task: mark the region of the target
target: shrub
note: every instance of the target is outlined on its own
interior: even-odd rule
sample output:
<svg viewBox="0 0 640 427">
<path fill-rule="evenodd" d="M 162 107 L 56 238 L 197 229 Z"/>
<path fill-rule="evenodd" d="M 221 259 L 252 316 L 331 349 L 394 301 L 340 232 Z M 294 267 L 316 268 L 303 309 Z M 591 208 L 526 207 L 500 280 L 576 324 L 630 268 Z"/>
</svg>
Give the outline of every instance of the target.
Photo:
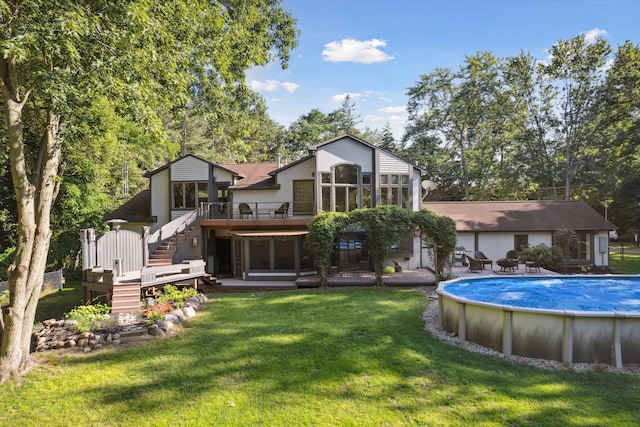
<svg viewBox="0 0 640 427">
<path fill-rule="evenodd" d="M 101 327 L 110 320 L 109 314 L 111 309 L 108 305 L 100 303 L 89 304 L 77 306 L 73 309 L 64 315 L 65 318 L 71 320 L 75 320 L 78 324 L 76 328 L 78 332 L 86 332 Z"/>
<path fill-rule="evenodd" d="M 161 304 L 157 304 L 148 308 L 144 313 L 144 314 L 147 319 L 147 324 L 150 325 L 154 323 L 158 320 L 162 320 L 165 319 L 165 314 L 173 310 L 172 305 L 167 303 L 163 303 Z"/>
<path fill-rule="evenodd" d="M 158 296 L 157 300 L 158 304 L 173 303 L 179 304 L 184 302 L 190 297 L 199 295 L 198 294 L 197 290 L 193 288 L 184 288 L 180 291 L 176 286 L 168 285 L 163 288 L 162 293 Z"/>
<path fill-rule="evenodd" d="M 542 267 L 549 270 L 556 270 L 563 257 L 562 252 L 557 246 L 550 247 L 542 243 L 536 246 L 523 249 L 521 256 L 522 261 L 535 261 L 541 252 L 544 256 L 542 263 Z"/>
</svg>

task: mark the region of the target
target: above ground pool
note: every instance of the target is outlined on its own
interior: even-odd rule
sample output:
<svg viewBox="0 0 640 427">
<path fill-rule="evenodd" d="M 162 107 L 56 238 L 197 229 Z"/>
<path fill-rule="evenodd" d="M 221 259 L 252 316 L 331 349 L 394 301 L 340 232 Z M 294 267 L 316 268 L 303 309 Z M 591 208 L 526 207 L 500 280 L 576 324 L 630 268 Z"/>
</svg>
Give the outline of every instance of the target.
<svg viewBox="0 0 640 427">
<path fill-rule="evenodd" d="M 492 348 L 505 354 L 550 359 L 568 363 L 606 363 L 621 367 L 623 363 L 640 363 L 640 276 L 547 276 L 543 277 L 491 277 L 458 279 L 442 283 L 437 290 L 439 297 L 439 322 L 446 331 L 458 334 L 459 338 Z"/>
<path fill-rule="evenodd" d="M 586 276 L 562 276 L 560 277 L 520 278 L 504 278 L 500 277 L 484 278 L 472 281 L 464 280 L 448 285 L 446 291 L 457 296 L 477 301 L 531 308 L 586 311 L 625 311 L 640 312 L 640 277 L 630 277 L 618 278 L 607 276 L 598 277 Z"/>
</svg>

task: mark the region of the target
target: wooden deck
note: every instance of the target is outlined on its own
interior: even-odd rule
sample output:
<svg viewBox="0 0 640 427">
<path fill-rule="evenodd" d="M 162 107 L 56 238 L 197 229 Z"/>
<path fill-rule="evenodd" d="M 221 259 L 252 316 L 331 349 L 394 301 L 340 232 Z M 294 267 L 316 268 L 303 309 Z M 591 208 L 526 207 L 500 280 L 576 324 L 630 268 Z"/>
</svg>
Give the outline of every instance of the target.
<svg viewBox="0 0 640 427">
<path fill-rule="evenodd" d="M 275 281 L 250 281 L 235 279 L 220 279 L 218 284 L 213 291 L 231 292 L 254 291 L 289 290 L 293 290 L 303 288 L 316 288 L 320 286 L 320 276 L 306 276 L 290 281 L 285 280 Z M 402 272 L 390 274 L 383 274 L 384 286 L 412 287 L 427 286 L 433 286 L 435 283 L 435 276 L 429 269 L 419 269 L 417 270 L 406 270 Z M 328 277 L 328 286 L 334 287 L 347 286 L 375 286 L 375 273 L 371 272 L 343 272 Z"/>
<path fill-rule="evenodd" d="M 160 287 L 170 284 L 188 283 L 197 289 L 199 280 L 209 276 L 205 271 L 205 264 L 203 260 L 190 260 L 180 264 L 154 267 L 146 267 L 141 270 L 131 271 L 115 277 L 113 270 L 100 268 L 88 269 L 85 273 L 87 278 L 82 282 L 83 298 L 85 302 L 89 301 L 98 293 L 104 293 L 107 297 L 107 303 L 111 305 L 111 313 L 127 313 L 139 311 L 142 292 L 146 290 L 151 292 Z"/>
</svg>

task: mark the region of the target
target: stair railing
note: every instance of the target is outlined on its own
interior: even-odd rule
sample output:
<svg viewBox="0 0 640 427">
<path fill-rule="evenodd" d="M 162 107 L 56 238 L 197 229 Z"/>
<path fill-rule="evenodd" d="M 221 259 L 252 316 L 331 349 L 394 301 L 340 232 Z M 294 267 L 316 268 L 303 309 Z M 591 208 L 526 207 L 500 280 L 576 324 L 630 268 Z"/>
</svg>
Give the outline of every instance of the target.
<svg viewBox="0 0 640 427">
<path fill-rule="evenodd" d="M 199 221 L 202 213 L 202 209 L 196 209 L 166 224 L 148 237 L 147 244 L 149 249 L 148 253 L 150 254 L 163 244 L 170 241 L 173 238 L 184 232 L 197 223 L 199 224 Z M 148 265 L 148 260 L 145 260 L 145 265 Z"/>
</svg>

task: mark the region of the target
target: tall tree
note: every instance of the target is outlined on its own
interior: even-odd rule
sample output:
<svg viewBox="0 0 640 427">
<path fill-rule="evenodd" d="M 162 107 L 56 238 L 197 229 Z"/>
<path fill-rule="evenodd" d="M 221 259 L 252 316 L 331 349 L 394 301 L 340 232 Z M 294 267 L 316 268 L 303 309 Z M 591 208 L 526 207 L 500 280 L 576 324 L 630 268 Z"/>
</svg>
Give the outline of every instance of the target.
<svg viewBox="0 0 640 427">
<path fill-rule="evenodd" d="M 355 103 L 352 99 L 350 94 L 346 94 L 339 109 L 332 112 L 328 115 L 329 121 L 333 122 L 339 134 L 348 133 L 355 136 L 361 135 L 356 126 L 362 121 L 360 115 L 356 113 L 355 107 Z"/>
<path fill-rule="evenodd" d="M 309 113 L 302 115 L 290 125 L 287 131 L 285 146 L 286 152 L 290 160 L 294 160 L 306 154 L 308 147 L 322 142 L 338 135 L 339 133 L 335 126 L 325 114 L 318 109 L 312 109 Z"/>
<path fill-rule="evenodd" d="M 634 45 L 629 41 L 617 48 L 611 67 L 607 71 L 606 78 L 599 97 L 597 108 L 597 118 L 602 125 L 594 137 L 594 146 L 590 152 L 591 156 L 585 172 L 587 182 L 594 183 L 598 193 L 592 197 L 602 203 L 612 197 L 617 189 L 621 189 L 638 180 L 640 163 L 640 45 Z M 616 203 L 611 207 L 624 206 L 626 195 L 621 194 L 623 203 Z M 615 222 L 618 226 L 623 227 L 622 223 Z M 626 217 L 626 212 L 620 214 Z M 632 227 L 638 227 L 637 223 Z"/>
<path fill-rule="evenodd" d="M 556 188 L 561 187 L 558 166 L 557 145 L 553 131 L 557 124 L 554 112 L 557 91 L 550 80 L 545 77 L 543 66 L 529 53 L 522 52 L 517 56 L 506 59 L 504 67 L 504 77 L 507 90 L 514 108 L 509 120 L 512 138 L 510 162 L 510 179 L 523 189 L 526 196 L 555 196 Z"/>
<path fill-rule="evenodd" d="M 557 129 L 559 142 L 563 151 L 565 200 L 570 200 L 573 181 L 580 168 L 587 158 L 586 154 L 591 144 L 599 122 L 594 116 L 598 90 L 603 83 L 604 67 L 611 51 L 610 45 L 603 39 L 599 38 L 592 43 L 588 42 L 584 36 L 578 36 L 566 41 L 561 40 L 552 46 L 549 52 L 552 58 L 551 63 L 545 67 L 545 74 L 556 81 L 559 85 L 560 93 L 558 121 L 559 125 Z"/>
<path fill-rule="evenodd" d="M 51 209 L 60 187 L 62 153 L 77 124 L 75 106 L 91 103 L 92 98 L 101 94 L 117 103 L 120 114 L 128 114 L 155 135 L 162 135 L 161 122 L 155 111 L 162 105 L 187 105 L 196 93 L 207 96 L 222 118 L 246 100 L 248 92 L 244 72 L 251 66 L 264 65 L 278 58 L 285 67 L 297 36 L 294 19 L 281 8 L 278 0 L 208 2 L 204 0 L 161 2 L 142 0 L 122 0 L 117 2 L 67 1 L 52 3 L 48 0 L 10 2 L 2 0 L 0 4 L 0 83 L 13 185 L 17 209 L 18 233 L 14 258 L 8 270 L 10 302 L 2 312 L 0 350 L 0 383 L 29 369 L 31 333 L 50 242 Z"/>
<path fill-rule="evenodd" d="M 479 197 L 485 191 L 484 187 L 491 181 L 491 167 L 494 163 L 497 149 L 497 137 L 501 132 L 500 125 L 493 120 L 497 115 L 500 97 L 501 85 L 499 72 L 499 60 L 490 53 L 480 52 L 475 55 L 467 58 L 464 65 L 456 72 L 450 69 L 437 68 L 433 73 L 421 76 L 420 81 L 408 91 L 409 99 L 408 106 L 409 118 L 403 139 L 405 143 L 411 140 L 432 141 L 437 138 L 447 154 L 449 167 L 456 170 L 458 181 L 463 190 L 465 199 L 470 199 L 472 186 Z"/>
<path fill-rule="evenodd" d="M 396 142 L 392 132 L 390 124 L 387 122 L 382 130 L 376 128 L 372 128 L 366 127 L 361 134 L 362 139 L 375 145 L 390 152 L 395 153 L 397 150 Z"/>
</svg>

